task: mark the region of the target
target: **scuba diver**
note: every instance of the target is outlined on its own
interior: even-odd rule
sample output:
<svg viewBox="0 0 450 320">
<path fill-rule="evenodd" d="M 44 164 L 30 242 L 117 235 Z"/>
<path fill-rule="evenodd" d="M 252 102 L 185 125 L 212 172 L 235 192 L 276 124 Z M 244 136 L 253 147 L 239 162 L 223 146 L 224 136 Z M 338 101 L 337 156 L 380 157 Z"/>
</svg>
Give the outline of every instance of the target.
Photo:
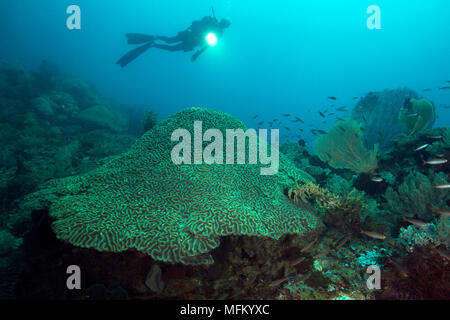
<svg viewBox="0 0 450 320">
<path fill-rule="evenodd" d="M 128 44 L 144 44 L 127 53 L 120 59 L 116 62 L 122 67 L 124 67 L 143 53 L 150 48 L 157 48 L 169 51 L 183 51 L 185 52 L 192 51 L 199 47 L 190 60 L 195 61 L 209 46 L 205 36 L 212 34 L 215 39 L 216 40 L 222 36 L 225 29 L 226 29 L 230 26 L 230 22 L 225 19 L 217 20 L 213 11 L 213 16 L 205 16 L 203 19 L 193 22 L 189 28 L 180 32 L 175 36 L 171 37 L 163 36 L 157 36 L 133 33 L 125 34 L 128 39 Z M 156 43 L 156 41 L 160 41 L 164 43 Z"/>
</svg>

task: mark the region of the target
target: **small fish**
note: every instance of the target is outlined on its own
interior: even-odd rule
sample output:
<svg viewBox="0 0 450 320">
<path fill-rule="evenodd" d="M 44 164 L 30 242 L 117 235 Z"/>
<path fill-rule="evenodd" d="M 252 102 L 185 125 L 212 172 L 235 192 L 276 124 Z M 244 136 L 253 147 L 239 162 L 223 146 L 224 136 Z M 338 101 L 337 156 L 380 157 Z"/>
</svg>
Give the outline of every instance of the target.
<svg viewBox="0 0 450 320">
<path fill-rule="evenodd" d="M 284 283 L 285 282 L 289 280 L 289 278 L 287 277 L 283 277 L 283 278 L 276 280 L 272 282 L 267 286 L 270 287 L 277 287 Z"/>
<path fill-rule="evenodd" d="M 450 216 L 450 211 L 433 209 L 432 211 L 439 214 L 443 215 Z"/>
<path fill-rule="evenodd" d="M 427 161 L 423 161 L 424 164 L 435 165 L 439 165 L 447 163 L 449 161 L 446 159 L 434 159 Z"/>
<path fill-rule="evenodd" d="M 443 86 L 445 87 L 440 87 L 439 90 L 450 90 L 450 86 Z"/>
<path fill-rule="evenodd" d="M 402 277 L 406 278 L 408 277 L 408 273 L 405 270 L 399 263 L 395 261 L 390 258 L 389 257 L 388 261 L 393 264 L 399 273 Z"/>
<path fill-rule="evenodd" d="M 229 297 L 228 293 L 225 293 L 218 296 L 218 297 L 213 300 L 224 300 Z"/>
<path fill-rule="evenodd" d="M 434 186 L 434 188 L 439 189 L 446 189 L 450 188 L 450 184 L 445 184 L 441 185 L 438 185 Z"/>
<path fill-rule="evenodd" d="M 438 140 L 442 138 L 442 136 L 440 135 L 436 135 L 438 136 L 427 136 L 429 137 L 427 138 L 434 139 Z"/>
<path fill-rule="evenodd" d="M 419 147 L 414 150 L 416 152 L 424 149 L 428 147 L 429 145 L 430 144 L 425 144 Z"/>
<path fill-rule="evenodd" d="M 427 88 L 422 90 L 424 91 L 422 92 L 427 92 L 432 91 L 432 89 Z"/>
<path fill-rule="evenodd" d="M 284 128 L 289 131 L 292 129 L 289 128 L 284 126 L 283 128 Z"/>
<path fill-rule="evenodd" d="M 366 118 L 365 118 L 364 114 L 362 114 L 362 118 L 364 122 L 366 122 Z"/>
<path fill-rule="evenodd" d="M 383 180 L 383 178 L 379 177 L 372 177 L 370 180 L 374 182 L 382 182 Z"/>
<path fill-rule="evenodd" d="M 403 216 L 402 219 L 407 222 L 408 222 L 417 226 L 424 227 L 428 226 L 428 224 L 422 221 L 415 219 L 410 218 Z"/>
<path fill-rule="evenodd" d="M 271 128 L 273 126 L 273 122 L 271 121 L 268 123 Z"/>
<path fill-rule="evenodd" d="M 337 244 L 335 247 L 337 249 L 338 249 L 344 246 L 350 239 L 350 237 L 348 236 L 346 237 L 344 237 L 343 240 L 338 243 Z"/>
<path fill-rule="evenodd" d="M 292 115 L 290 114 L 283 114 L 284 117 L 290 117 Z"/>
<path fill-rule="evenodd" d="M 325 256 L 330 252 L 330 249 L 327 250 L 318 254 L 314 256 L 313 255 L 313 259 L 317 259 Z"/>
<path fill-rule="evenodd" d="M 254 119 L 255 119 L 259 116 L 257 115 L 256 115 L 251 118 Z"/>
<path fill-rule="evenodd" d="M 264 121 L 260 121 L 259 123 L 258 121 L 258 126 L 260 126 L 264 124 Z"/>
<path fill-rule="evenodd" d="M 337 100 L 337 98 L 333 96 L 329 96 L 328 99 L 333 100 Z"/>
<path fill-rule="evenodd" d="M 325 115 L 320 111 L 317 112 L 319 113 L 321 117 L 325 118 Z"/>
<path fill-rule="evenodd" d="M 336 109 L 338 111 L 343 111 L 341 112 L 346 111 L 347 111 L 346 106 L 343 106 Z"/>
<path fill-rule="evenodd" d="M 298 122 L 304 123 L 304 122 L 301 118 L 297 117 L 295 117 L 295 120 Z"/>
<path fill-rule="evenodd" d="M 416 113 L 412 113 L 414 114 L 408 114 L 407 117 L 415 117 L 419 114 Z"/>
<path fill-rule="evenodd" d="M 304 132 L 304 130 L 300 128 L 298 129 L 300 132 Z"/>
<path fill-rule="evenodd" d="M 290 264 L 291 267 L 293 267 L 299 264 L 305 260 L 306 258 L 307 257 L 302 257 L 298 259 L 297 259 Z"/>
<path fill-rule="evenodd" d="M 321 131 L 320 129 L 316 131 L 321 134 L 326 134 L 326 131 L 322 130 Z"/>
<path fill-rule="evenodd" d="M 353 97 L 353 101 L 354 100 L 358 99 L 358 97 Z"/>
<path fill-rule="evenodd" d="M 370 231 L 366 231 L 363 230 L 359 231 L 363 234 L 364 234 L 374 239 L 377 239 L 382 240 L 386 239 L 386 236 L 382 234 L 376 232 Z"/>
<path fill-rule="evenodd" d="M 319 240 L 319 238 L 315 237 L 317 238 L 313 238 L 315 239 L 309 243 L 308 244 L 308 245 L 301 250 L 300 251 L 300 252 L 304 252 L 309 250 L 310 249 L 316 244 L 317 240 Z"/>
<path fill-rule="evenodd" d="M 335 114 L 336 113 L 329 113 L 328 116 L 331 116 Z"/>
<path fill-rule="evenodd" d="M 346 131 L 344 127 L 340 126 L 337 127 L 344 132 Z"/>
<path fill-rule="evenodd" d="M 450 258 L 449 254 L 448 254 L 445 252 L 436 248 L 435 246 L 434 249 L 441 257 L 442 257 L 448 260 L 450 260 Z"/>
</svg>

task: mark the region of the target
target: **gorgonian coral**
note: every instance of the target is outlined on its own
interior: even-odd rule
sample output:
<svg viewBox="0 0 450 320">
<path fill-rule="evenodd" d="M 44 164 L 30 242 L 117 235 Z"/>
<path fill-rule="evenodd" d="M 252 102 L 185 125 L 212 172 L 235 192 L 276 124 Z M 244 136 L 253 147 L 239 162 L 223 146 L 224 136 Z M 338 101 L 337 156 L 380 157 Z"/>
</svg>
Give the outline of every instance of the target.
<svg viewBox="0 0 450 320">
<path fill-rule="evenodd" d="M 314 151 L 322 161 L 326 162 L 334 168 L 346 168 L 358 173 L 369 173 L 374 171 L 377 167 L 377 145 L 375 145 L 373 150 L 368 151 L 363 145 L 362 140 L 362 133 L 357 122 L 353 120 L 339 121 L 328 133 L 322 135 L 315 140 L 313 144 Z"/>
</svg>

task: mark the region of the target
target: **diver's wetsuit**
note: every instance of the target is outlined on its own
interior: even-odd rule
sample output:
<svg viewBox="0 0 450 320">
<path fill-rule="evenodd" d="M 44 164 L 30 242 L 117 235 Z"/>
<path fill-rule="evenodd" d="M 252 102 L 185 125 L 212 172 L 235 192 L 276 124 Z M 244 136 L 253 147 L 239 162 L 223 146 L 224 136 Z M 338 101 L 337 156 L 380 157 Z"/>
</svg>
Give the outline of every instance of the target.
<svg viewBox="0 0 450 320">
<path fill-rule="evenodd" d="M 208 32 L 214 32 L 219 39 L 222 36 L 225 28 L 229 27 L 229 22 L 224 19 L 219 22 L 215 17 L 207 16 L 202 19 L 203 20 L 194 21 L 188 29 L 180 32 L 175 36 L 171 37 L 163 36 L 157 36 L 138 34 L 127 34 L 128 42 L 130 44 L 145 44 L 131 51 L 121 58 L 117 63 L 123 67 L 125 66 L 151 47 L 157 48 L 169 51 L 182 51 L 186 52 L 195 50 L 196 47 L 201 47 L 193 54 L 192 59 L 193 61 L 202 53 L 206 50 L 208 46 L 205 41 L 205 37 Z M 155 41 L 160 41 L 165 43 L 155 43 Z"/>
</svg>

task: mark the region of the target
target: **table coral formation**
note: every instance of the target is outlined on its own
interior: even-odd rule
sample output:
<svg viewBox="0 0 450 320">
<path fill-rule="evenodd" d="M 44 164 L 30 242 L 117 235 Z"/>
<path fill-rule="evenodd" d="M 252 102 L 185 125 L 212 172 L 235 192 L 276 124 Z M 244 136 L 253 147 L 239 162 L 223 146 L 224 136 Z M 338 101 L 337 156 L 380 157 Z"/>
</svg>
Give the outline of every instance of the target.
<svg viewBox="0 0 450 320">
<path fill-rule="evenodd" d="M 194 120 L 203 121 L 203 128 L 231 129 L 246 128 L 241 122 L 221 112 L 191 107 L 168 118 L 149 131 L 126 153 L 117 157 L 89 174 L 53 181 L 40 191 L 28 197 L 26 206 L 33 209 L 49 207 L 49 213 L 55 220 L 52 227 L 58 238 L 77 246 L 106 251 L 119 252 L 133 248 L 161 261 L 196 265 L 214 263 L 208 252 L 220 245 L 220 238 L 229 235 L 247 235 L 277 239 L 286 234 L 309 235 L 320 230 L 322 225 L 319 218 L 305 208 L 301 209 L 291 203 L 284 193 L 296 180 L 304 183 L 314 181 L 308 174 L 294 167 L 284 156 L 280 154 L 280 172 L 276 175 L 268 176 L 260 175 L 260 165 L 241 164 L 237 165 L 174 165 L 169 155 L 173 144 L 170 140 L 171 134 L 175 129 L 184 128 L 192 132 Z"/>
</svg>

